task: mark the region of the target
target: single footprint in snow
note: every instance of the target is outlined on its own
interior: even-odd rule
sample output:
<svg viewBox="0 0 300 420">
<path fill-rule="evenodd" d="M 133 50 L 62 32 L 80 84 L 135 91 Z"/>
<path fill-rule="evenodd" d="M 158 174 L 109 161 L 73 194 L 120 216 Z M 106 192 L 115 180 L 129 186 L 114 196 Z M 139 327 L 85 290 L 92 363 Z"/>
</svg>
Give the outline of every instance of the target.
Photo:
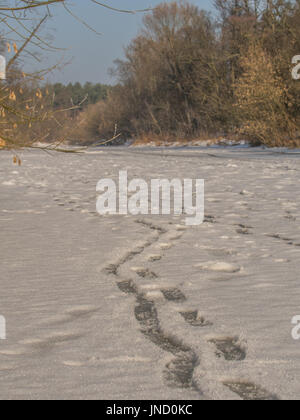
<svg viewBox="0 0 300 420">
<path fill-rule="evenodd" d="M 245 360 L 246 356 L 246 349 L 242 348 L 238 341 L 238 337 L 225 337 L 221 338 L 215 338 L 208 341 L 216 346 L 216 354 L 219 358 L 223 357 L 228 361 L 240 361 Z"/>
<path fill-rule="evenodd" d="M 124 280 L 117 282 L 117 285 L 120 290 L 124 293 L 129 294 L 137 294 L 137 289 L 133 281 L 129 279 L 130 280 Z"/>
<path fill-rule="evenodd" d="M 242 381 L 224 381 L 223 384 L 227 387 L 233 392 L 235 393 L 244 400 L 252 401 L 263 400 L 280 400 L 275 394 L 272 394 L 263 388 L 254 384 L 250 382 Z"/>
<path fill-rule="evenodd" d="M 206 320 L 205 319 L 204 317 L 200 316 L 197 310 L 193 310 L 189 311 L 185 311 L 179 312 L 186 322 L 192 326 L 197 327 L 204 327 L 213 325 L 212 323 Z"/>
<path fill-rule="evenodd" d="M 192 350 L 179 353 L 176 358 L 167 364 L 165 369 L 163 373 L 165 381 L 167 382 L 170 387 L 189 388 L 193 389 L 201 393 L 194 381 L 193 377 L 195 368 L 199 365 L 199 361 L 195 353 Z"/>
<path fill-rule="evenodd" d="M 182 302 L 186 301 L 186 298 L 184 294 L 177 288 L 170 288 L 166 289 L 161 289 L 161 291 L 163 294 L 166 300 L 171 301 L 178 302 Z"/>
</svg>

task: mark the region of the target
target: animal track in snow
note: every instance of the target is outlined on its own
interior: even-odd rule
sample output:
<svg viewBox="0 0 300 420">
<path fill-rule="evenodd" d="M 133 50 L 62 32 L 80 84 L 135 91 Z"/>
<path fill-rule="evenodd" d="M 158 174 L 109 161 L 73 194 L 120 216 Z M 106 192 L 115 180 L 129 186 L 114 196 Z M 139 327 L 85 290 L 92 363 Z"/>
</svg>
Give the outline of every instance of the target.
<svg viewBox="0 0 300 420">
<path fill-rule="evenodd" d="M 283 236 L 279 234 L 266 234 L 266 236 L 283 241 L 288 245 L 299 247 L 300 247 L 300 243 L 295 242 L 293 239 Z"/>
</svg>

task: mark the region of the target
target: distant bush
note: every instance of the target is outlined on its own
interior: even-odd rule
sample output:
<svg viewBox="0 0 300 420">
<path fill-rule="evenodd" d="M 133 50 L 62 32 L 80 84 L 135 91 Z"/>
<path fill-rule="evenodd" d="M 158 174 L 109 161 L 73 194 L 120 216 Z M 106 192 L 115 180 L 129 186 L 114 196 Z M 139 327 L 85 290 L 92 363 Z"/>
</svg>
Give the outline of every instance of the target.
<svg viewBox="0 0 300 420">
<path fill-rule="evenodd" d="M 258 144 L 262 143 L 271 147 L 288 145 L 295 146 L 295 141 L 297 126 L 293 118 L 288 111 L 288 91 L 284 82 L 276 73 L 274 67 L 272 58 L 266 54 L 260 45 L 257 43 L 250 46 L 245 56 L 241 58 L 240 62 L 243 72 L 235 85 L 235 93 L 237 114 L 241 122 L 238 131 L 253 143 Z"/>
</svg>

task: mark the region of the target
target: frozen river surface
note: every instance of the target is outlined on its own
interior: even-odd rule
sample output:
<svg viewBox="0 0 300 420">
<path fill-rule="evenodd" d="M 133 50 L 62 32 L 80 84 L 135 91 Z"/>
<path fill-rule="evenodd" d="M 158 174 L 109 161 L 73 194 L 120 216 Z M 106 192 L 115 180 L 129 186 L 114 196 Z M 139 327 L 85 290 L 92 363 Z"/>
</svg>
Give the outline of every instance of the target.
<svg viewBox="0 0 300 420">
<path fill-rule="evenodd" d="M 159 149 L 105 148 L 80 155 L 68 154 L 49 155 L 38 151 L 22 153 L 22 167 L 13 166 L 10 153 L 0 152 L 0 286 L 0 314 L 6 318 L 7 340 L 0 340 L 0 399 L 298 399 L 300 394 L 300 342 L 292 338 L 292 318 L 300 313 L 300 233 L 299 154 L 250 149 Z M 201 178 L 205 179 L 205 222 L 199 226 L 186 227 L 182 216 L 101 216 L 96 213 L 96 184 L 100 178 L 118 178 L 119 170 L 127 170 L 129 178 Z"/>
</svg>

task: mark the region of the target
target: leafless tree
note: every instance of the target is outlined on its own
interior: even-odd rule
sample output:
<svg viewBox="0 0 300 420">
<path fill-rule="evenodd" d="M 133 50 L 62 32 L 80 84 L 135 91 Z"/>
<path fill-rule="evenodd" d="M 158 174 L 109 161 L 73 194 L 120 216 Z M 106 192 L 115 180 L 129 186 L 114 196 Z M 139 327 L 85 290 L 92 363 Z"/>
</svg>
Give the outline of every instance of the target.
<svg viewBox="0 0 300 420">
<path fill-rule="evenodd" d="M 57 67 L 47 68 L 42 67 L 41 53 L 50 52 L 61 50 L 40 34 L 47 22 L 52 16 L 54 7 L 63 7 L 75 19 L 99 35 L 98 31 L 90 26 L 88 22 L 76 15 L 69 0 L 7 0 L 0 2 L 0 53 L 3 61 L 3 56 L 5 49 L 12 55 L 6 64 L 6 80 L 0 81 L 0 148 L 16 149 L 22 147 L 39 147 L 36 142 L 41 142 L 49 137 L 49 132 L 44 132 L 43 136 L 36 136 L 35 128 L 51 121 L 58 122 L 57 114 L 62 111 L 54 111 L 51 105 L 51 98 L 45 98 L 39 86 L 39 82 L 43 80 L 46 74 Z M 40 63 L 41 69 L 37 72 L 29 74 L 21 70 L 20 62 L 21 58 L 32 59 Z M 120 10 L 95 0 L 86 0 L 100 7 L 107 8 L 115 12 L 130 13 L 144 12 L 141 10 Z M 64 139 L 58 139 L 56 145 L 51 145 L 50 149 L 63 150 L 61 146 Z"/>
</svg>

